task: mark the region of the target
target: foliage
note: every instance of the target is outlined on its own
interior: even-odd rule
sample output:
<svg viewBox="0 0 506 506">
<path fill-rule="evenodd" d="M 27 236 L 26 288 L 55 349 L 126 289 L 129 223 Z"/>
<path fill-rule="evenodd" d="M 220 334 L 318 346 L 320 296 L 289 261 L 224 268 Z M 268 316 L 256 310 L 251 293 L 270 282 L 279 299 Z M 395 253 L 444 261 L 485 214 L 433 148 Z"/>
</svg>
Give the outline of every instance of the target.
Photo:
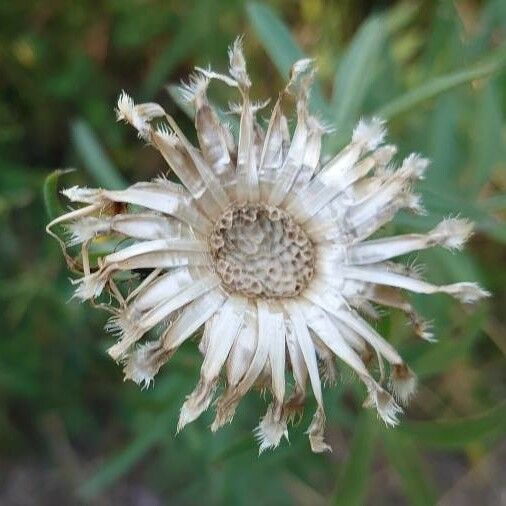
<svg viewBox="0 0 506 506">
<path fill-rule="evenodd" d="M 16 462 L 34 462 L 56 470 L 58 492 L 42 492 L 38 504 L 53 504 L 57 493 L 76 502 L 114 501 L 122 491 L 142 487 L 163 502 L 200 504 L 205 496 L 209 504 L 335 504 L 390 503 L 398 496 L 413 504 L 431 504 L 455 485 L 435 473 L 431 464 L 444 455 L 449 466 L 462 459 L 470 470 L 479 458 L 495 459 L 494 445 L 505 437 L 506 276 L 504 250 L 506 239 L 506 126 L 506 7 L 502 0 L 426 3 L 402 1 L 366 12 L 354 2 L 327 3 L 313 0 L 267 2 L 126 0 L 78 1 L 68 4 L 51 0 L 47 2 L 4 2 L 0 7 L 0 301 L 3 320 L 0 347 L 0 460 L 6 471 L 0 482 L 0 502 L 8 504 L 5 494 Z M 44 233 L 45 222 L 62 211 L 56 188 L 79 183 L 115 187 L 157 175 L 165 166 L 151 149 L 143 147 L 128 129 L 115 124 L 113 106 L 123 87 L 137 99 L 161 100 L 193 136 L 191 121 L 163 86 L 186 76 L 192 65 L 226 67 L 226 47 L 242 32 L 258 99 L 275 95 L 294 60 L 307 53 L 316 58 L 321 75 L 312 95 L 312 105 L 336 131 L 325 142 L 329 153 L 343 145 L 360 115 L 379 114 L 389 119 L 391 138 L 406 151 L 419 151 L 433 160 L 421 190 L 429 214 L 422 218 L 401 214 L 392 227 L 426 229 L 445 216 L 460 214 L 476 222 L 476 235 L 465 254 L 431 251 L 418 255 L 432 281 L 449 283 L 463 279 L 479 280 L 495 297 L 475 310 L 461 307 L 442 296 L 414 299 L 420 311 L 434 321 L 437 344 L 416 343 L 403 316 L 394 312 L 380 322 L 390 339 L 401 345 L 404 354 L 421 378 L 420 391 L 399 429 L 387 430 L 359 406 L 355 385 L 345 381 L 325 392 L 333 455 L 311 456 L 302 432 L 309 415 L 303 419 L 290 444 L 259 458 L 250 431 L 256 425 L 259 399 L 252 395 L 243 403 L 233 424 L 215 435 L 208 433 L 209 415 L 175 436 L 178 408 L 196 380 L 200 358 L 192 342 L 176 355 L 150 391 L 139 391 L 135 384 L 122 383 L 120 369 L 104 355 L 109 339 L 102 330 L 106 315 L 69 299 L 72 292 L 58 247 Z M 214 90 L 213 99 L 224 108 L 228 98 L 223 90 Z M 136 504 L 133 491 L 124 504 Z"/>
</svg>

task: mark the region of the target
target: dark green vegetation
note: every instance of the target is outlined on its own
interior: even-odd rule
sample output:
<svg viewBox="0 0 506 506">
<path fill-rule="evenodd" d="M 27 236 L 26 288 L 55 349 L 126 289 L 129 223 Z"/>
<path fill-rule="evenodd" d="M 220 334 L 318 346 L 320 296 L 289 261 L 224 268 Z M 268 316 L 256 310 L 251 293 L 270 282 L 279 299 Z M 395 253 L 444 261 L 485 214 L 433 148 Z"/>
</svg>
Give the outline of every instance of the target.
<svg viewBox="0 0 506 506">
<path fill-rule="evenodd" d="M 34 2 L 1 2 L 0 7 L 0 504 L 203 504 L 362 504 L 430 504 L 442 497 L 442 504 L 498 504 L 506 458 L 505 356 L 506 352 L 506 169 L 506 4 L 504 0 L 408 3 L 377 2 L 372 11 L 366 2 L 276 1 L 275 6 L 231 1 L 91 0 Z M 154 389 L 141 392 L 134 383 L 123 384 L 121 370 L 104 353 L 111 341 L 102 329 L 107 315 L 70 299 L 72 290 L 60 251 L 44 232 L 46 222 L 66 205 L 55 193 L 60 185 L 84 184 L 114 187 L 155 176 L 166 167 L 154 150 L 144 147 L 129 127 L 115 123 L 113 108 L 121 88 L 127 90 L 137 101 L 157 99 L 172 112 L 191 136 L 192 124 L 163 87 L 186 76 L 193 65 L 226 67 L 226 48 L 238 33 L 245 33 L 245 50 L 258 99 L 276 95 L 293 61 L 304 53 L 317 57 L 320 80 L 313 93 L 313 104 L 337 129 L 326 145 L 331 152 L 344 144 L 358 116 L 377 112 L 390 120 L 390 138 L 405 152 L 419 151 L 433 160 L 422 187 L 428 217 L 399 216 L 389 231 L 426 230 L 444 216 L 458 214 L 476 221 L 477 232 L 464 254 L 437 250 L 420 253 L 417 261 L 427 266 L 426 277 L 435 282 L 478 281 L 495 296 L 475 308 L 464 307 L 442 295 L 414 299 L 421 313 L 433 321 L 438 344 L 418 343 L 402 315 L 393 311 L 379 323 L 382 333 L 398 346 L 420 378 L 420 390 L 397 429 L 387 431 L 373 414 L 359 408 L 365 392 L 346 379 L 325 393 L 328 416 L 328 439 L 335 453 L 312 456 L 304 432 L 312 410 L 307 413 L 288 444 L 259 458 L 251 433 L 264 409 L 259 395 L 251 394 L 241 405 L 234 423 L 213 436 L 208 430 L 211 413 L 174 436 L 179 407 L 197 380 L 201 359 L 193 342 L 185 346 L 159 374 Z M 222 86 L 212 91 L 215 102 L 225 105 L 229 98 Z M 80 169 L 72 173 L 53 172 L 69 167 Z"/>
</svg>

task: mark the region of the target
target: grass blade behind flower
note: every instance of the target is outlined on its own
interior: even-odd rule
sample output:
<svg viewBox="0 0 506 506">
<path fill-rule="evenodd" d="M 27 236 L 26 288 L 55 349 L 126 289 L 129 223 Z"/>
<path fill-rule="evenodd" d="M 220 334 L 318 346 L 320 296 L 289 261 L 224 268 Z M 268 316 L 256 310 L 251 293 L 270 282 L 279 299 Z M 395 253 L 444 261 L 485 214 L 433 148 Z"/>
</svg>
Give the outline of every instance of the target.
<svg viewBox="0 0 506 506">
<path fill-rule="evenodd" d="M 293 37 L 288 28 L 275 12 L 267 5 L 256 2 L 249 2 L 247 5 L 247 14 L 250 22 L 258 37 L 272 61 L 284 79 L 288 78 L 291 67 L 295 61 L 307 57 Z M 310 100 L 316 110 L 325 116 L 328 116 L 328 106 L 324 97 L 320 84 L 316 81 L 313 85 Z"/>
<path fill-rule="evenodd" d="M 43 186 L 43 197 L 44 203 L 49 220 L 52 220 L 65 212 L 58 198 L 58 183 L 60 176 L 71 172 L 75 169 L 57 169 L 48 175 L 45 179 Z"/>
<path fill-rule="evenodd" d="M 367 490 L 367 482 L 371 475 L 370 470 L 377 433 L 378 422 L 374 414 L 365 410 L 359 415 L 355 428 L 349 454 L 343 464 L 334 494 L 332 503 L 337 506 L 342 505 L 350 506 L 363 504 Z"/>
<path fill-rule="evenodd" d="M 80 119 L 73 122 L 71 126 L 71 138 L 76 150 L 83 161 L 85 169 L 91 174 L 97 184 L 109 189 L 124 189 L 127 185 L 119 172 L 107 156 L 93 131 L 88 124 L 83 120 Z"/>
<path fill-rule="evenodd" d="M 432 78 L 416 88 L 407 92 L 378 109 L 374 114 L 385 119 L 390 119 L 404 113 L 422 103 L 456 87 L 473 81 L 479 79 L 487 77 L 503 68 L 506 64 L 506 47 L 503 46 L 492 54 L 471 66 L 465 69 L 460 69 L 449 73 L 445 75 Z"/>
</svg>

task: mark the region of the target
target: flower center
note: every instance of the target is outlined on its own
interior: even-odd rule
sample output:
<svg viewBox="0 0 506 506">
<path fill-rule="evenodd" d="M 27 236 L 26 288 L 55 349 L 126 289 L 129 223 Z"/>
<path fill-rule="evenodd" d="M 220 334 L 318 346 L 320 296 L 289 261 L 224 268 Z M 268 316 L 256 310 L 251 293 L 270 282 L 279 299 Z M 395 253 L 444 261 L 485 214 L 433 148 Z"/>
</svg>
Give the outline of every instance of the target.
<svg viewBox="0 0 506 506">
<path fill-rule="evenodd" d="M 248 205 L 229 208 L 218 220 L 209 238 L 210 249 L 215 263 L 215 269 L 221 278 L 226 289 L 230 292 L 238 292 L 249 297 L 276 298 L 296 296 L 304 290 L 314 276 L 315 251 L 312 243 L 301 227 L 285 212 L 278 208 L 272 206 Z"/>
</svg>

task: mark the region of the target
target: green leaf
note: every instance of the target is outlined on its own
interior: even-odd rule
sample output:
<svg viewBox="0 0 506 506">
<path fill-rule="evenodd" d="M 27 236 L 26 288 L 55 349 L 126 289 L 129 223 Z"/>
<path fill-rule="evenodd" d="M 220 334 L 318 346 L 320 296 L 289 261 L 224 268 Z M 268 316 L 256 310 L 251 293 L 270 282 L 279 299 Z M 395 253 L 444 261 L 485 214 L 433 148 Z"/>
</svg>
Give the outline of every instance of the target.
<svg viewBox="0 0 506 506">
<path fill-rule="evenodd" d="M 387 428 L 384 432 L 384 442 L 387 455 L 390 462 L 397 472 L 410 505 L 419 506 L 425 506 L 431 504 L 435 504 L 435 493 L 432 485 L 427 477 L 423 467 L 420 455 L 415 446 L 412 442 L 405 438 L 399 437 L 395 431 Z"/>
<path fill-rule="evenodd" d="M 334 492 L 333 504 L 351 506 L 364 504 L 364 500 L 367 489 L 368 482 L 371 475 L 370 469 L 377 432 L 378 423 L 373 413 L 364 410 L 357 421 L 349 454 L 344 463 L 338 479 L 336 488 Z"/>
<path fill-rule="evenodd" d="M 74 169 L 57 169 L 48 175 L 45 179 L 43 186 L 43 198 L 47 215 L 48 215 L 49 220 L 52 220 L 65 212 L 58 198 L 58 183 L 60 176 L 74 171 Z"/>
<path fill-rule="evenodd" d="M 71 138 L 76 150 L 83 162 L 86 169 L 94 179 L 98 185 L 102 186 L 109 189 L 122 189 L 126 187 L 126 183 L 118 171 L 107 156 L 93 131 L 87 123 L 83 120 L 75 120 L 71 126 Z"/>
<path fill-rule="evenodd" d="M 334 80 L 333 92 L 330 111 L 333 126 L 338 131 L 356 120 L 362 109 L 365 97 L 373 82 L 378 61 L 386 39 L 386 33 L 382 18 L 373 15 L 360 28 L 339 63 Z"/>
<path fill-rule="evenodd" d="M 262 44 L 276 67 L 282 76 L 286 79 L 289 77 L 291 67 L 295 61 L 307 57 L 304 53 L 291 34 L 289 29 L 272 8 L 266 5 L 255 2 L 249 2 L 247 5 L 247 14 L 251 24 Z M 322 92 L 321 87 L 316 81 L 313 85 L 310 101 L 319 112 L 324 116 L 328 116 L 328 106 Z"/>
<path fill-rule="evenodd" d="M 502 47 L 491 55 L 465 69 L 458 70 L 447 74 L 429 79 L 418 87 L 404 94 L 377 110 L 374 114 L 383 118 L 388 119 L 406 112 L 419 104 L 435 97 L 460 85 L 468 83 L 474 80 L 484 78 L 496 72 L 505 66 L 506 62 L 506 47 Z"/>
<path fill-rule="evenodd" d="M 406 436 L 413 440 L 428 446 L 449 449 L 455 449 L 460 448 L 489 436 L 498 437 L 506 432 L 506 403 L 503 403 L 486 412 L 476 416 L 469 417 L 450 420 L 409 422 L 405 422 L 399 426 L 396 430 Z"/>
</svg>

